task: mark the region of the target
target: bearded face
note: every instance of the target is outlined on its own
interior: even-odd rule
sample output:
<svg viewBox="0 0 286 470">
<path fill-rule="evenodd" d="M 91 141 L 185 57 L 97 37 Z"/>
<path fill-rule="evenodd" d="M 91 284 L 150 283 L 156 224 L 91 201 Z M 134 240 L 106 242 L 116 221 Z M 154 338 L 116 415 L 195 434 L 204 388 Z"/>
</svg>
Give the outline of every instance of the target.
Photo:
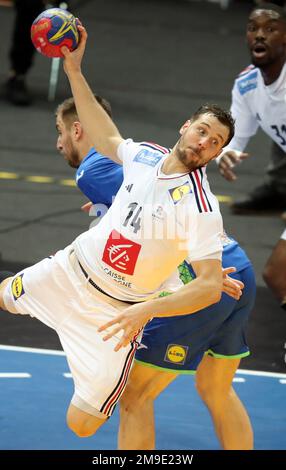
<svg viewBox="0 0 286 470">
<path fill-rule="evenodd" d="M 204 114 L 194 121 L 188 121 L 181 129 L 181 136 L 175 147 L 175 154 L 184 169 L 190 172 L 205 165 L 219 154 L 229 135 L 229 128 L 223 124 L 212 114 Z"/>
<path fill-rule="evenodd" d="M 80 164 L 80 159 L 79 152 L 75 146 L 72 139 L 71 132 L 71 128 L 67 128 L 67 127 L 61 116 L 57 116 L 56 127 L 58 132 L 57 145 L 57 150 L 62 154 L 64 158 L 72 168 L 78 168 Z"/>
</svg>

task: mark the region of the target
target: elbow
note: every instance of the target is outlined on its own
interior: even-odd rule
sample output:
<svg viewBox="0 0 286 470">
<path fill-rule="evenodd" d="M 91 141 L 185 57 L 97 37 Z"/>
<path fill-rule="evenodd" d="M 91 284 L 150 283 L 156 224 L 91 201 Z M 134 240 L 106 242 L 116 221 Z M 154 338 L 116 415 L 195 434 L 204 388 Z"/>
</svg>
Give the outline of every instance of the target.
<svg viewBox="0 0 286 470">
<path fill-rule="evenodd" d="M 262 275 L 263 279 L 267 286 L 273 293 L 277 299 L 281 302 L 282 302 L 285 297 L 286 291 L 285 272 L 281 269 L 276 269 L 272 266 L 270 265 L 266 265 L 263 271 Z"/>
<path fill-rule="evenodd" d="M 271 267 L 272 266 L 266 265 L 264 268 L 262 275 L 264 282 L 270 287 L 271 279 L 273 279 L 273 273 Z"/>
<path fill-rule="evenodd" d="M 280 291 L 282 286 L 284 282 L 284 272 L 282 275 L 282 270 L 280 269 L 276 270 L 271 264 L 267 264 L 264 268 L 262 275 L 264 281 L 268 287 L 269 288 L 279 297 Z"/>
</svg>

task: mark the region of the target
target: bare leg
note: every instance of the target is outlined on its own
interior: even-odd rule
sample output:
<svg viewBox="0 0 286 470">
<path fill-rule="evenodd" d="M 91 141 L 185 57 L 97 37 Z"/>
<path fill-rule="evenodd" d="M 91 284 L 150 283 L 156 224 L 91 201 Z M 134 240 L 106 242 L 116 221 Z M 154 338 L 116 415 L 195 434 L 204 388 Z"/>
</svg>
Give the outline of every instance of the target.
<svg viewBox="0 0 286 470">
<path fill-rule="evenodd" d="M 89 414 L 83 411 L 72 404 L 70 404 L 67 414 L 67 424 L 70 429 L 79 437 L 87 437 L 91 436 L 96 433 L 96 432 L 106 421 L 106 419 L 102 419 L 95 416 Z"/>
<path fill-rule="evenodd" d="M 244 407 L 232 387 L 232 381 L 240 361 L 239 359 L 231 359 L 215 358 L 205 355 L 198 369 L 196 376 L 196 386 L 200 396 L 208 408 L 213 420 L 216 433 L 223 449 L 230 450 L 249 450 L 253 448 L 253 433 L 249 417 Z"/>
<path fill-rule="evenodd" d="M 4 291 L 6 287 L 6 285 L 10 282 L 11 278 L 12 277 L 9 277 L 2 281 L 0 285 L 0 309 L 4 310 L 8 310 L 7 309 L 4 303 L 3 297 Z"/>
<path fill-rule="evenodd" d="M 102 419 L 87 413 L 78 408 L 72 404 L 70 404 L 67 414 L 67 423 L 70 429 L 74 432 L 80 437 L 87 437 L 92 435 L 105 423 L 106 419 L 104 418 Z M 7 285 L 10 281 L 12 277 L 10 277 L 3 280 L 0 284 L 0 309 L 7 310 L 7 308 L 5 305 L 3 297 L 5 289 Z"/>
<path fill-rule="evenodd" d="M 157 397 L 178 375 L 171 372 L 166 372 L 150 367 L 143 366 L 139 363 L 135 362 L 130 374 L 128 383 L 120 402 L 120 423 L 118 439 L 118 448 L 122 450 L 151 450 L 155 448 L 154 401 Z"/>
</svg>

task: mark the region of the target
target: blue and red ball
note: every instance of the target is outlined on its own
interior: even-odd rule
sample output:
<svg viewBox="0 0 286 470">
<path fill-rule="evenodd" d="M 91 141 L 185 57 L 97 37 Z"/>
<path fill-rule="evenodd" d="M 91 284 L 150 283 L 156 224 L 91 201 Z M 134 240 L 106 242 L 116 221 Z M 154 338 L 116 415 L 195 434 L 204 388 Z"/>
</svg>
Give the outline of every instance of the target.
<svg viewBox="0 0 286 470">
<path fill-rule="evenodd" d="M 71 51 L 77 48 L 80 38 L 78 28 L 77 30 L 78 21 L 72 14 L 65 10 L 58 8 L 52 8 L 42 12 L 34 21 L 31 27 L 31 39 L 36 49 L 42 54 L 49 57 L 63 57 L 61 49 L 64 45 Z"/>
</svg>

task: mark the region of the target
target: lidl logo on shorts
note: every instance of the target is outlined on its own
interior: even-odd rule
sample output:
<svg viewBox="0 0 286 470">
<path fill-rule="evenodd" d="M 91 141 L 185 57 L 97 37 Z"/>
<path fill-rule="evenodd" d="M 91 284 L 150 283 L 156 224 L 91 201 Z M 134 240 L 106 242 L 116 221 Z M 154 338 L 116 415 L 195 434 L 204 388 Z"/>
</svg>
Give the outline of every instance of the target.
<svg viewBox="0 0 286 470">
<path fill-rule="evenodd" d="M 257 88 L 257 78 L 258 72 L 256 71 L 248 75 L 247 76 L 247 77 L 242 79 L 237 82 L 239 91 L 241 95 L 243 95 L 249 91 L 254 89 Z"/>
<path fill-rule="evenodd" d="M 169 344 L 167 348 L 165 356 L 164 361 L 171 363 L 174 363 L 179 365 L 183 365 L 185 362 L 187 356 L 188 348 L 187 346 L 173 344 Z"/>
<path fill-rule="evenodd" d="M 171 197 L 175 204 L 179 202 L 186 194 L 192 193 L 192 191 L 190 183 L 188 181 L 183 184 L 183 185 L 170 189 L 169 190 Z"/>
<path fill-rule="evenodd" d="M 23 279 L 22 281 L 23 274 L 20 274 L 22 275 L 16 277 L 12 282 L 12 286 L 11 286 L 14 299 L 15 301 L 25 293 L 23 285 Z"/>
<path fill-rule="evenodd" d="M 142 150 L 135 156 L 134 161 L 136 161 L 144 164 L 147 165 L 155 167 L 162 157 L 162 155 L 159 155 L 144 149 L 145 150 Z"/>
</svg>

